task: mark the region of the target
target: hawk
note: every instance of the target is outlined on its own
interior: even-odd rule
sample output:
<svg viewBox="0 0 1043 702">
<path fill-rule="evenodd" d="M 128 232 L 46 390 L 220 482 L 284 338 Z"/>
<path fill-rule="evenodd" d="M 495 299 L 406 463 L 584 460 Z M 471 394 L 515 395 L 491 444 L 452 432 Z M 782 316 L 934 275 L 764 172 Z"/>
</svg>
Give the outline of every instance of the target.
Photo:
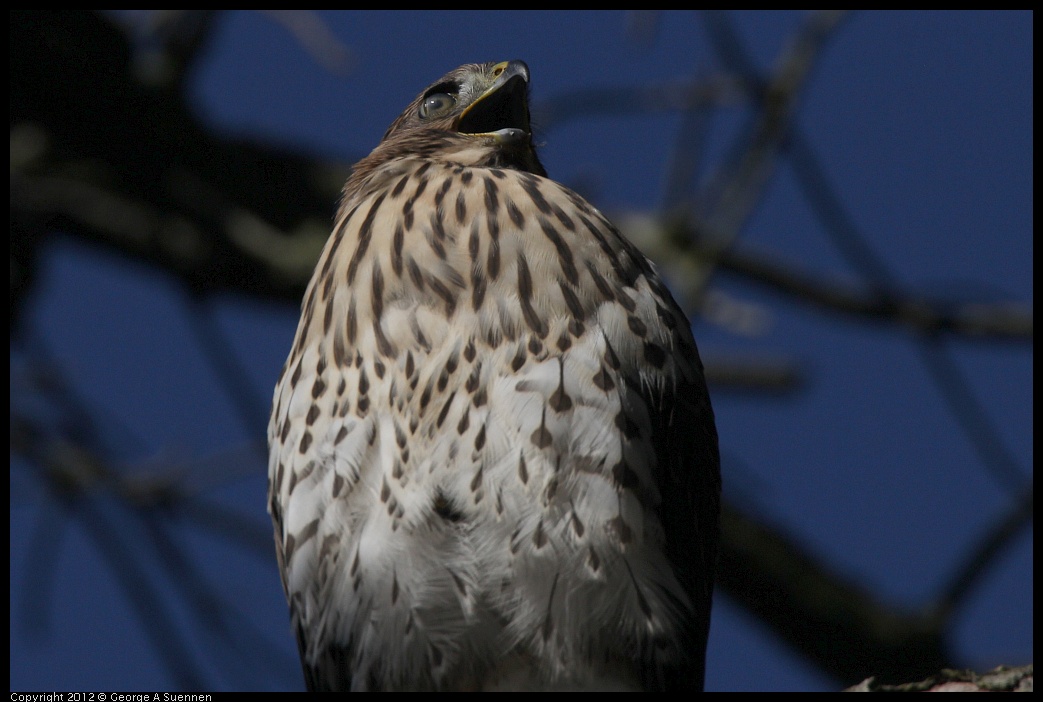
<svg viewBox="0 0 1043 702">
<path fill-rule="evenodd" d="M 296 337 L 274 394 L 270 427 L 269 501 L 278 559 L 307 684 L 311 690 L 649 690 L 701 688 L 718 536 L 720 479 L 717 435 L 704 375 L 689 323 L 649 261 L 582 196 L 547 178 L 532 141 L 528 101 L 529 68 L 521 61 L 462 65 L 429 87 L 393 122 L 376 148 L 353 167 L 330 237 L 306 292 Z"/>
</svg>

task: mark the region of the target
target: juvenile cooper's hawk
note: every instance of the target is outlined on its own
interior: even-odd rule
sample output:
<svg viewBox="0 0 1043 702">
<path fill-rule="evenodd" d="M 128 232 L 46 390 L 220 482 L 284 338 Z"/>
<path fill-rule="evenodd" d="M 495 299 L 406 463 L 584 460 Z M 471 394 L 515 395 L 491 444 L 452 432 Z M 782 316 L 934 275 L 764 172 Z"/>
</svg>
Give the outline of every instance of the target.
<svg viewBox="0 0 1043 702">
<path fill-rule="evenodd" d="M 524 689 L 701 689 L 717 540 L 720 480 L 717 436 L 701 363 L 686 319 L 648 261 L 597 209 L 571 190 L 546 178 L 530 136 L 527 65 L 512 61 L 462 66 L 424 91 L 389 128 L 380 144 L 353 168 L 333 230 L 307 291 L 296 339 L 276 389 L 270 427 L 270 505 L 278 557 L 308 687 L 315 690 Z"/>
</svg>

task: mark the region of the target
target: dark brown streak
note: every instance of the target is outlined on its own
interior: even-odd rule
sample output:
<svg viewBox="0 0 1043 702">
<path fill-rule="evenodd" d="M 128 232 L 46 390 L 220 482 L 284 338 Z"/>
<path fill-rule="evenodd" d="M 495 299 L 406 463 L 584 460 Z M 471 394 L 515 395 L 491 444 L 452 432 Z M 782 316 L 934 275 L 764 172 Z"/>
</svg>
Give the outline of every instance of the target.
<svg viewBox="0 0 1043 702">
<path fill-rule="evenodd" d="M 401 277 L 403 270 L 403 257 L 404 235 L 404 230 L 400 221 L 396 226 L 395 232 L 393 236 L 392 261 L 392 267 L 393 271 L 397 277 Z"/>
<path fill-rule="evenodd" d="M 357 337 L 357 316 L 355 299 L 353 295 L 349 302 L 347 321 L 347 331 L 348 341 L 351 346 L 355 346 Z"/>
<path fill-rule="evenodd" d="M 392 190 L 390 196 L 394 198 L 400 195 L 403 191 L 406 184 L 410 178 L 410 174 L 406 174 L 398 181 Z"/>
<path fill-rule="evenodd" d="M 478 262 L 480 251 L 480 234 L 477 221 L 472 223 L 468 244 L 468 249 L 472 264 L 472 266 Z"/>
<path fill-rule="evenodd" d="M 326 306 L 326 309 L 324 313 L 323 330 L 324 335 L 328 335 L 332 324 L 332 316 L 335 305 L 333 300 L 331 299 Z"/>
<path fill-rule="evenodd" d="M 410 278 L 418 290 L 419 291 L 423 291 L 425 287 L 424 278 L 419 266 L 413 258 L 410 258 L 407 265 L 408 267 Z"/>
<path fill-rule="evenodd" d="M 437 240 L 444 242 L 448 237 L 440 214 L 439 214 L 437 210 L 431 215 L 431 226 L 433 234 L 439 239 Z"/>
<path fill-rule="evenodd" d="M 483 304 L 487 288 L 486 278 L 476 266 L 473 266 L 471 271 L 472 289 L 472 308 L 476 313 L 480 310 Z"/>
<path fill-rule="evenodd" d="M 445 178 L 435 195 L 434 202 L 436 208 L 440 208 L 444 199 L 452 185 L 453 179 L 451 178 Z"/>
<path fill-rule="evenodd" d="M 450 409 L 456 393 L 455 392 L 451 393 L 440 411 L 436 421 L 436 427 L 440 429 L 443 424 Z"/>
<path fill-rule="evenodd" d="M 381 323 L 382 317 L 384 300 L 383 291 L 383 277 L 381 267 L 378 261 L 374 261 L 373 269 L 371 278 L 372 308 L 372 312 L 374 319 L 377 324 Z"/>
<path fill-rule="evenodd" d="M 445 237 L 438 237 L 432 230 L 432 235 L 428 236 L 427 240 L 431 248 L 437 257 L 441 260 L 446 260 L 446 250 L 440 239 Z"/>
<path fill-rule="evenodd" d="M 378 352 L 383 356 L 387 358 L 392 358 L 396 355 L 393 347 L 383 332 L 381 321 L 378 317 L 373 320 L 373 328 L 376 339 Z"/>
<path fill-rule="evenodd" d="M 490 236 L 493 241 L 498 241 L 500 234 L 500 221 L 497 215 L 496 215 L 491 212 L 487 214 L 486 221 L 486 225 Z"/>
<path fill-rule="evenodd" d="M 458 192 L 458 193 L 455 205 L 455 213 L 458 224 L 463 224 L 466 217 L 466 199 L 463 191 Z"/>
<path fill-rule="evenodd" d="M 495 216 L 499 208 L 498 191 L 497 185 L 492 179 L 484 178 L 485 198 L 485 205 L 487 210 L 491 216 Z"/>
<path fill-rule="evenodd" d="M 320 277 L 324 277 L 328 274 L 337 251 L 344 236 L 348 224 L 357 210 L 357 206 L 350 210 L 346 216 L 342 219 L 333 236 L 333 240 L 324 262 Z"/>
<path fill-rule="evenodd" d="M 519 256 L 517 260 L 519 297 L 524 317 L 528 325 L 541 339 L 545 337 L 548 330 L 546 324 L 541 320 L 532 306 L 533 286 L 530 272 L 524 257 Z"/>
<path fill-rule="evenodd" d="M 528 194 L 539 211 L 545 214 L 552 214 L 552 209 L 540 190 L 538 182 L 533 176 L 522 180 L 522 187 Z"/>
<path fill-rule="evenodd" d="M 376 215 L 387 193 L 383 193 L 376 197 L 376 198 L 360 228 L 358 239 L 358 244 L 349 264 L 347 276 L 347 282 L 349 286 L 353 284 L 358 266 L 368 247 L 372 234 L 372 225 Z"/>
<path fill-rule="evenodd" d="M 446 317 L 452 317 L 455 311 L 456 303 L 456 298 L 452 291 L 450 291 L 442 281 L 432 276 L 428 278 L 428 283 L 433 291 L 442 298 L 446 305 Z"/>
<path fill-rule="evenodd" d="M 581 320 L 585 318 L 585 313 L 581 303 L 572 287 L 563 282 L 559 282 L 559 286 L 566 304 L 574 318 Z"/>
<path fill-rule="evenodd" d="M 418 178 L 419 182 L 416 190 L 410 199 L 410 204 L 415 203 L 421 196 L 426 189 L 429 180 L 423 176 L 431 165 L 428 161 L 414 174 L 414 178 Z"/>
<path fill-rule="evenodd" d="M 614 291 L 597 269 L 593 261 L 587 260 L 587 267 L 593 281 L 605 300 L 612 301 L 615 297 Z"/>
<path fill-rule="evenodd" d="M 508 199 L 506 201 L 506 209 L 511 220 L 518 229 L 524 229 L 525 219 L 523 214 L 519 208 L 515 204 L 512 200 Z"/>
<path fill-rule="evenodd" d="M 603 252 L 610 261 L 613 268 L 617 273 L 621 271 L 621 267 L 616 253 L 605 238 L 601 229 L 596 226 L 588 219 L 584 215 L 579 215 L 580 220 L 590 233 L 597 241 Z"/>
<path fill-rule="evenodd" d="M 571 218 L 558 206 L 554 206 L 553 208 L 555 216 L 568 231 L 575 231 L 575 224 Z"/>
<path fill-rule="evenodd" d="M 568 281 L 574 285 L 578 285 L 578 272 L 575 266 L 573 255 L 571 250 L 560 234 L 548 220 L 543 217 L 539 217 L 539 223 L 543 232 L 554 246 L 558 254 L 562 269 Z"/>
<path fill-rule="evenodd" d="M 495 280 L 498 276 L 500 265 L 500 245 L 498 239 L 491 239 L 489 243 L 489 251 L 488 251 L 486 268 L 489 279 Z"/>
</svg>

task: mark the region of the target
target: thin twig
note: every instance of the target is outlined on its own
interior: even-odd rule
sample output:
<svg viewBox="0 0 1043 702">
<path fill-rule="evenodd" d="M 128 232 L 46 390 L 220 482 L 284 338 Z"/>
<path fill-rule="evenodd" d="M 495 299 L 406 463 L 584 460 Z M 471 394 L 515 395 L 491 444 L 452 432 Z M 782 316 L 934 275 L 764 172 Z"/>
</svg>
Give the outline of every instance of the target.
<svg viewBox="0 0 1043 702">
<path fill-rule="evenodd" d="M 950 583 L 932 609 L 937 617 L 947 619 L 963 604 L 976 585 L 990 572 L 990 568 L 1011 543 L 1033 521 L 1034 497 L 1034 489 L 1029 485 L 1011 505 L 1007 512 L 983 535 L 962 564 L 957 569 Z"/>
</svg>

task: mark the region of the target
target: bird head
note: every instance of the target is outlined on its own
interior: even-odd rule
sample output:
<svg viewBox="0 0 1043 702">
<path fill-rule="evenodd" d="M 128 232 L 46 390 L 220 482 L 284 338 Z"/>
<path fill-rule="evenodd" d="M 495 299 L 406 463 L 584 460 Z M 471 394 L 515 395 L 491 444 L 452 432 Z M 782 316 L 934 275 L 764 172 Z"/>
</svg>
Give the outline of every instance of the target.
<svg viewBox="0 0 1043 702">
<path fill-rule="evenodd" d="M 423 91 L 390 126 L 383 137 L 379 151 L 386 145 L 416 148 L 419 144 L 429 144 L 428 149 L 418 149 L 422 153 L 450 161 L 454 152 L 467 155 L 460 164 L 508 167 L 544 175 L 545 171 L 537 158 L 532 140 L 528 95 L 529 69 L 523 61 L 514 60 L 495 63 L 467 64 L 448 73 Z M 487 152 L 483 158 L 476 160 L 474 154 Z"/>
</svg>

